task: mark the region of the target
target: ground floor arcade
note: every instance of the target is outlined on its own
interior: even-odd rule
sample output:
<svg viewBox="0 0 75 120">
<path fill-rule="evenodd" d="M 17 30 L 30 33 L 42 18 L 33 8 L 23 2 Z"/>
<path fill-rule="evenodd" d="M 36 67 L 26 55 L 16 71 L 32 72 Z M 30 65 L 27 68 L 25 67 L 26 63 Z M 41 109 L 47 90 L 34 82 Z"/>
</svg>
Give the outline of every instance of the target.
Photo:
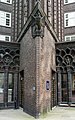
<svg viewBox="0 0 75 120">
<path fill-rule="evenodd" d="M 19 45 L 20 44 L 16 43 L 3 42 L 1 40 L 0 45 L 0 109 L 9 108 L 15 108 L 13 107 L 18 108 L 19 106 L 18 102 L 19 103 L 18 89 L 20 88 L 18 88 L 19 86 L 18 87 L 19 81 Z"/>
<path fill-rule="evenodd" d="M 57 71 L 56 73 L 57 77 L 57 101 L 58 105 L 64 104 L 68 104 L 69 106 L 73 106 L 71 105 L 75 104 L 75 42 L 64 42 L 56 44 L 56 67 L 57 65 L 56 70 L 57 68 L 56 72 Z"/>
<path fill-rule="evenodd" d="M 51 68 L 51 81 L 49 81 L 47 80 L 45 85 L 45 90 L 48 95 L 50 89 L 50 96 L 51 94 L 50 103 L 50 108 L 52 109 L 54 106 L 61 105 L 75 106 L 75 48 L 74 43 L 67 43 L 67 47 L 66 48 L 66 43 L 60 43 L 56 44 L 56 71 Z M 9 43 L 2 43 L 1 41 L 0 46 L 1 44 L 0 49 L 0 109 L 13 108 L 19 108 L 19 106 L 23 108 L 24 110 L 24 100 L 26 99 L 25 94 L 24 72 L 26 72 L 22 70 L 21 72 L 19 69 L 19 44 Z M 33 88 L 33 92 L 36 92 L 35 87 L 34 85 Z"/>
</svg>

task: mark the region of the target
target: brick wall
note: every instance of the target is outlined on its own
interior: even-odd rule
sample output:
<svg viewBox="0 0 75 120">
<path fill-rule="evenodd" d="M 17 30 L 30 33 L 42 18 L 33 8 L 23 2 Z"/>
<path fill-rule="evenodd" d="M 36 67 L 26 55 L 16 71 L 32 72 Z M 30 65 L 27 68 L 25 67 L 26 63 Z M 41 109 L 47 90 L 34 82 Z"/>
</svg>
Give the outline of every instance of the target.
<svg viewBox="0 0 75 120">
<path fill-rule="evenodd" d="M 24 105 L 23 107 L 25 112 L 26 112 L 34 116 L 38 116 L 41 113 L 46 112 L 51 109 L 51 76 L 51 69 L 54 69 L 55 71 L 55 44 L 54 39 L 50 33 L 45 26 L 45 31 L 43 39 L 39 37 L 37 37 L 33 39 L 31 33 L 31 27 L 24 36 L 21 41 L 20 50 L 20 71 L 24 70 Z M 49 90 L 46 90 L 46 81 L 49 81 L 50 85 L 50 86 Z"/>
<path fill-rule="evenodd" d="M 36 70 L 36 65 L 34 64 L 36 64 L 35 60 L 36 62 L 36 58 L 35 55 L 36 57 L 35 51 L 36 53 L 35 48 L 35 38 L 34 40 L 31 36 L 31 29 L 29 29 L 27 33 L 26 33 L 21 41 L 20 54 L 20 70 L 24 70 L 24 111 L 32 115 L 35 115 L 36 98 L 36 94 L 35 90 L 32 90 L 35 88 L 35 84 Z"/>
<path fill-rule="evenodd" d="M 45 26 L 45 31 L 44 38 L 40 40 L 40 67 L 39 72 L 40 70 L 39 74 L 40 78 L 39 82 L 40 80 L 40 88 L 39 93 L 40 91 L 39 96 L 40 94 L 39 100 L 40 112 L 43 113 L 49 111 L 51 108 L 51 85 L 52 73 L 51 75 L 52 69 L 55 70 L 55 44 L 54 39 L 46 27 Z M 46 82 L 49 81 L 50 85 L 50 87 L 48 91 L 46 88 Z"/>
</svg>

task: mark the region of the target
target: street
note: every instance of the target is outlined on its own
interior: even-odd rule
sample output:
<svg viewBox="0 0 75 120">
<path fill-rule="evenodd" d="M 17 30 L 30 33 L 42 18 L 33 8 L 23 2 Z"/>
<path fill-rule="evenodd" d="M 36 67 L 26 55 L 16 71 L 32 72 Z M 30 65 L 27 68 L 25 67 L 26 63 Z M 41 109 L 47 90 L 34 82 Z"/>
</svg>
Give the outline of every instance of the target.
<svg viewBox="0 0 75 120">
<path fill-rule="evenodd" d="M 75 107 L 55 107 L 54 109 L 47 114 L 42 115 L 41 118 L 37 119 L 38 120 L 75 120 Z M 21 109 L 13 110 L 15 109 L 11 109 L 7 110 L 0 110 L 0 120 L 35 120 L 35 118 L 23 112 L 23 110 Z"/>
</svg>

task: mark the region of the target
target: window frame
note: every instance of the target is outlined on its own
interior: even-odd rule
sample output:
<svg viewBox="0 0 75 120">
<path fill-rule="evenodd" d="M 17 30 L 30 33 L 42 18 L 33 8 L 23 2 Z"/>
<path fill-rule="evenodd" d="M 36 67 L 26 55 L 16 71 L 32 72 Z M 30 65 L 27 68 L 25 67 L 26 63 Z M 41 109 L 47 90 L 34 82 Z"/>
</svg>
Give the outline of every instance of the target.
<svg viewBox="0 0 75 120">
<path fill-rule="evenodd" d="M 0 33 L 0 36 L 4 37 L 4 40 L 1 40 L 0 38 L 0 41 L 5 41 L 10 42 L 11 40 L 11 36 L 9 35 L 1 35 Z M 6 37 L 9 37 L 9 41 L 6 40 Z"/>
<path fill-rule="evenodd" d="M 0 0 L 0 2 L 8 4 L 12 4 L 12 0 L 10 0 L 10 2 L 7 1 L 9 0 Z"/>
<path fill-rule="evenodd" d="M 68 1 L 69 0 L 65 1 L 67 0 L 64 0 L 64 4 L 68 4 Z"/>
<path fill-rule="evenodd" d="M 64 13 L 64 25 L 65 29 L 67 27 L 74 27 L 75 25 L 75 21 L 74 23 L 75 19 L 75 11 L 72 12 Z M 74 14 L 74 15 L 73 16 L 73 14 Z M 73 24 L 72 25 L 72 23 L 73 23 Z"/>
<path fill-rule="evenodd" d="M 13 95 L 14 97 L 13 93 L 14 95 L 14 82 L 13 75 L 15 75 L 11 72 L 9 72 L 8 77 L 8 85 L 7 83 L 8 88 L 7 93 L 8 93 L 7 97 L 8 95 L 8 103 L 10 103 L 14 101 Z M 11 81 L 10 82 L 10 80 L 11 80 Z M 11 87 L 11 85 L 12 85 L 12 86 Z"/>
<path fill-rule="evenodd" d="M 64 5 L 74 3 L 75 1 L 75 0 L 72 2 L 71 1 L 72 0 L 68 1 L 70 0 L 67 0 L 67 3 L 66 0 L 64 0 Z"/>
<path fill-rule="evenodd" d="M 0 9 L 0 13 L 4 15 L 0 15 L 0 17 L 1 21 L 0 26 L 11 27 L 11 14 L 10 12 L 1 11 Z M 9 20 L 9 25 L 6 24 L 6 21 Z M 7 13 L 8 14 L 10 17 L 7 17 Z M 4 21 L 3 23 L 1 22 Z"/>
<path fill-rule="evenodd" d="M 75 37 L 75 35 L 67 35 L 66 34 L 65 39 L 66 42 L 71 41 L 75 41 L 75 40 L 72 40 L 72 37 Z M 66 40 L 67 37 L 71 38 L 69 39 L 71 40 Z"/>
</svg>

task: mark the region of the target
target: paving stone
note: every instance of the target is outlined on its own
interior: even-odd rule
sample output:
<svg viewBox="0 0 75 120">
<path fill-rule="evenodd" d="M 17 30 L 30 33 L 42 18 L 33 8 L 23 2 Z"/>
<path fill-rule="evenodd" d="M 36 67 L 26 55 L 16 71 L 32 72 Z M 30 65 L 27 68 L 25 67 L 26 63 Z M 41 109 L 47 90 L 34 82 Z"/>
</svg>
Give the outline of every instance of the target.
<svg viewBox="0 0 75 120">
<path fill-rule="evenodd" d="M 75 120 L 75 108 L 73 107 L 57 107 L 55 108 L 47 114 L 46 115 L 42 115 L 41 118 L 37 119 L 38 120 Z M 20 109 L 16 110 L 12 109 L 8 109 L 10 110 L 0 110 L 0 120 L 35 120 L 35 118 L 29 115 L 22 111 L 24 110 Z"/>
</svg>

